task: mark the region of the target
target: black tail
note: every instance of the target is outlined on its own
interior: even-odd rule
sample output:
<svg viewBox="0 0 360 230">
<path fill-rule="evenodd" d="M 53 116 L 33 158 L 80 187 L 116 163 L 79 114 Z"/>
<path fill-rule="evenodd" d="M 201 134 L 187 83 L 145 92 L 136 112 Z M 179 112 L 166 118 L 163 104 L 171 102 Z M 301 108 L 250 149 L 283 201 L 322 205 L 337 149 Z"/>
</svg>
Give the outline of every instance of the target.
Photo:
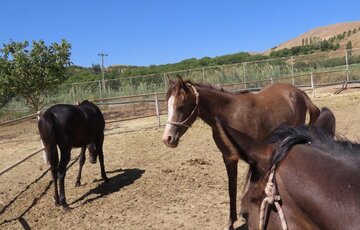
<svg viewBox="0 0 360 230">
<path fill-rule="evenodd" d="M 38 123 L 38 127 L 41 139 L 44 145 L 46 155 L 43 156 L 46 157 L 45 161 L 49 164 L 51 164 L 51 159 L 55 159 L 51 156 L 57 154 L 56 147 L 55 135 L 54 130 L 55 126 L 54 125 L 53 115 L 51 113 L 47 113 L 45 112 L 40 118 Z"/>
</svg>

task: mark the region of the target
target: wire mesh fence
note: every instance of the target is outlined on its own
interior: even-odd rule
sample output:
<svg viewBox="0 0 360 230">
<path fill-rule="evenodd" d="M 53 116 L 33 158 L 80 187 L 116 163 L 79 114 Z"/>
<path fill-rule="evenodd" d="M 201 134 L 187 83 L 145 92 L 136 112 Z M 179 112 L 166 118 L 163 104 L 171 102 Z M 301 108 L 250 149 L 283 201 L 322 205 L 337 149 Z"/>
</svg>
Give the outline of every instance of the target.
<svg viewBox="0 0 360 230">
<path fill-rule="evenodd" d="M 159 93 L 164 93 L 167 89 L 168 85 L 167 78 L 173 79 L 179 75 L 194 82 L 214 84 L 220 84 L 230 91 L 234 91 L 246 89 L 254 90 L 272 82 L 284 82 L 298 86 L 310 86 L 310 76 L 313 75 L 315 85 L 336 83 L 344 81 L 360 81 L 360 49 L 358 49 L 340 50 L 289 57 L 270 59 L 226 65 L 206 67 L 163 73 L 147 75 L 126 77 L 120 77 L 113 79 L 107 79 L 104 83 L 100 80 L 74 83 L 66 85 L 62 85 L 59 92 L 47 96 L 46 101 L 48 105 L 59 103 L 69 103 L 74 104 L 78 101 L 86 100 L 97 100 L 106 98 L 141 95 Z M 135 114 L 140 114 L 135 107 L 141 106 L 140 102 L 129 101 L 127 107 L 132 106 Z M 6 118 L 10 119 L 8 113 Z"/>
</svg>

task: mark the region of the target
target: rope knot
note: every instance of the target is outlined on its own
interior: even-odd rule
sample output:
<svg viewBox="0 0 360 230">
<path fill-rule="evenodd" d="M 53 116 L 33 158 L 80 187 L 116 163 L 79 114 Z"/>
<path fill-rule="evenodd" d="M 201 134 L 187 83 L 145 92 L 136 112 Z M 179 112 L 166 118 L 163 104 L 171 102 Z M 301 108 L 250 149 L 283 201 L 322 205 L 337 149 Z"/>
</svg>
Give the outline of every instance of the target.
<svg viewBox="0 0 360 230">
<path fill-rule="evenodd" d="M 274 182 L 273 182 L 275 170 L 275 166 L 273 166 L 264 190 L 266 196 L 262 202 L 261 204 L 260 211 L 259 229 L 263 229 L 264 224 L 265 220 L 265 212 L 266 204 L 271 204 L 269 205 L 275 204 L 277 210 L 281 221 L 282 227 L 283 230 L 287 230 L 288 229 L 284 214 L 283 213 L 282 209 L 278 201 L 280 201 L 281 200 L 280 195 L 276 195 L 276 190 Z"/>
</svg>

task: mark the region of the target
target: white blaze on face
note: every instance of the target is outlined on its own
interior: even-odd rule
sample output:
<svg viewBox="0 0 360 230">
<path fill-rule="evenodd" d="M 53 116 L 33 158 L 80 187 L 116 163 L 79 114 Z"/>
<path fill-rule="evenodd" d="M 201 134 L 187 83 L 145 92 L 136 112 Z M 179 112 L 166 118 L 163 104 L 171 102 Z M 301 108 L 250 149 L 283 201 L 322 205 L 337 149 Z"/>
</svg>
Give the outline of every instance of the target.
<svg viewBox="0 0 360 230">
<path fill-rule="evenodd" d="M 174 109 L 174 104 L 175 98 L 176 97 L 172 96 L 168 99 L 168 117 L 167 121 L 169 122 L 173 121 Z M 167 137 L 170 132 L 170 130 L 172 126 L 171 124 L 167 123 L 165 127 L 164 134 L 164 135 L 162 136 Z"/>
</svg>

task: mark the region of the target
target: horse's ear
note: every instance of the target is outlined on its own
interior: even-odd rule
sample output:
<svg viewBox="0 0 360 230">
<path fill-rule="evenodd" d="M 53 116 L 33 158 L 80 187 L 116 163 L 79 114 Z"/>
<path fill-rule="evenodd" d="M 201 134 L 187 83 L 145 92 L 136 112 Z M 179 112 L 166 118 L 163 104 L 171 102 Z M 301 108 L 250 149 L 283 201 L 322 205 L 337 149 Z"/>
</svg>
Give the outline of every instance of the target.
<svg viewBox="0 0 360 230">
<path fill-rule="evenodd" d="M 177 75 L 177 81 L 180 87 L 180 88 L 184 88 L 185 84 L 186 85 L 184 81 L 180 75 Z"/>
<path fill-rule="evenodd" d="M 335 133 L 335 124 L 336 122 L 334 114 L 328 108 L 324 107 L 321 110 L 320 114 L 314 125 L 316 127 L 321 130 L 328 135 L 332 137 L 334 137 Z"/>
<path fill-rule="evenodd" d="M 176 83 L 172 80 L 170 78 L 168 74 L 164 75 L 166 76 L 166 79 L 169 85 L 171 85 L 171 86 L 175 84 Z"/>
</svg>

